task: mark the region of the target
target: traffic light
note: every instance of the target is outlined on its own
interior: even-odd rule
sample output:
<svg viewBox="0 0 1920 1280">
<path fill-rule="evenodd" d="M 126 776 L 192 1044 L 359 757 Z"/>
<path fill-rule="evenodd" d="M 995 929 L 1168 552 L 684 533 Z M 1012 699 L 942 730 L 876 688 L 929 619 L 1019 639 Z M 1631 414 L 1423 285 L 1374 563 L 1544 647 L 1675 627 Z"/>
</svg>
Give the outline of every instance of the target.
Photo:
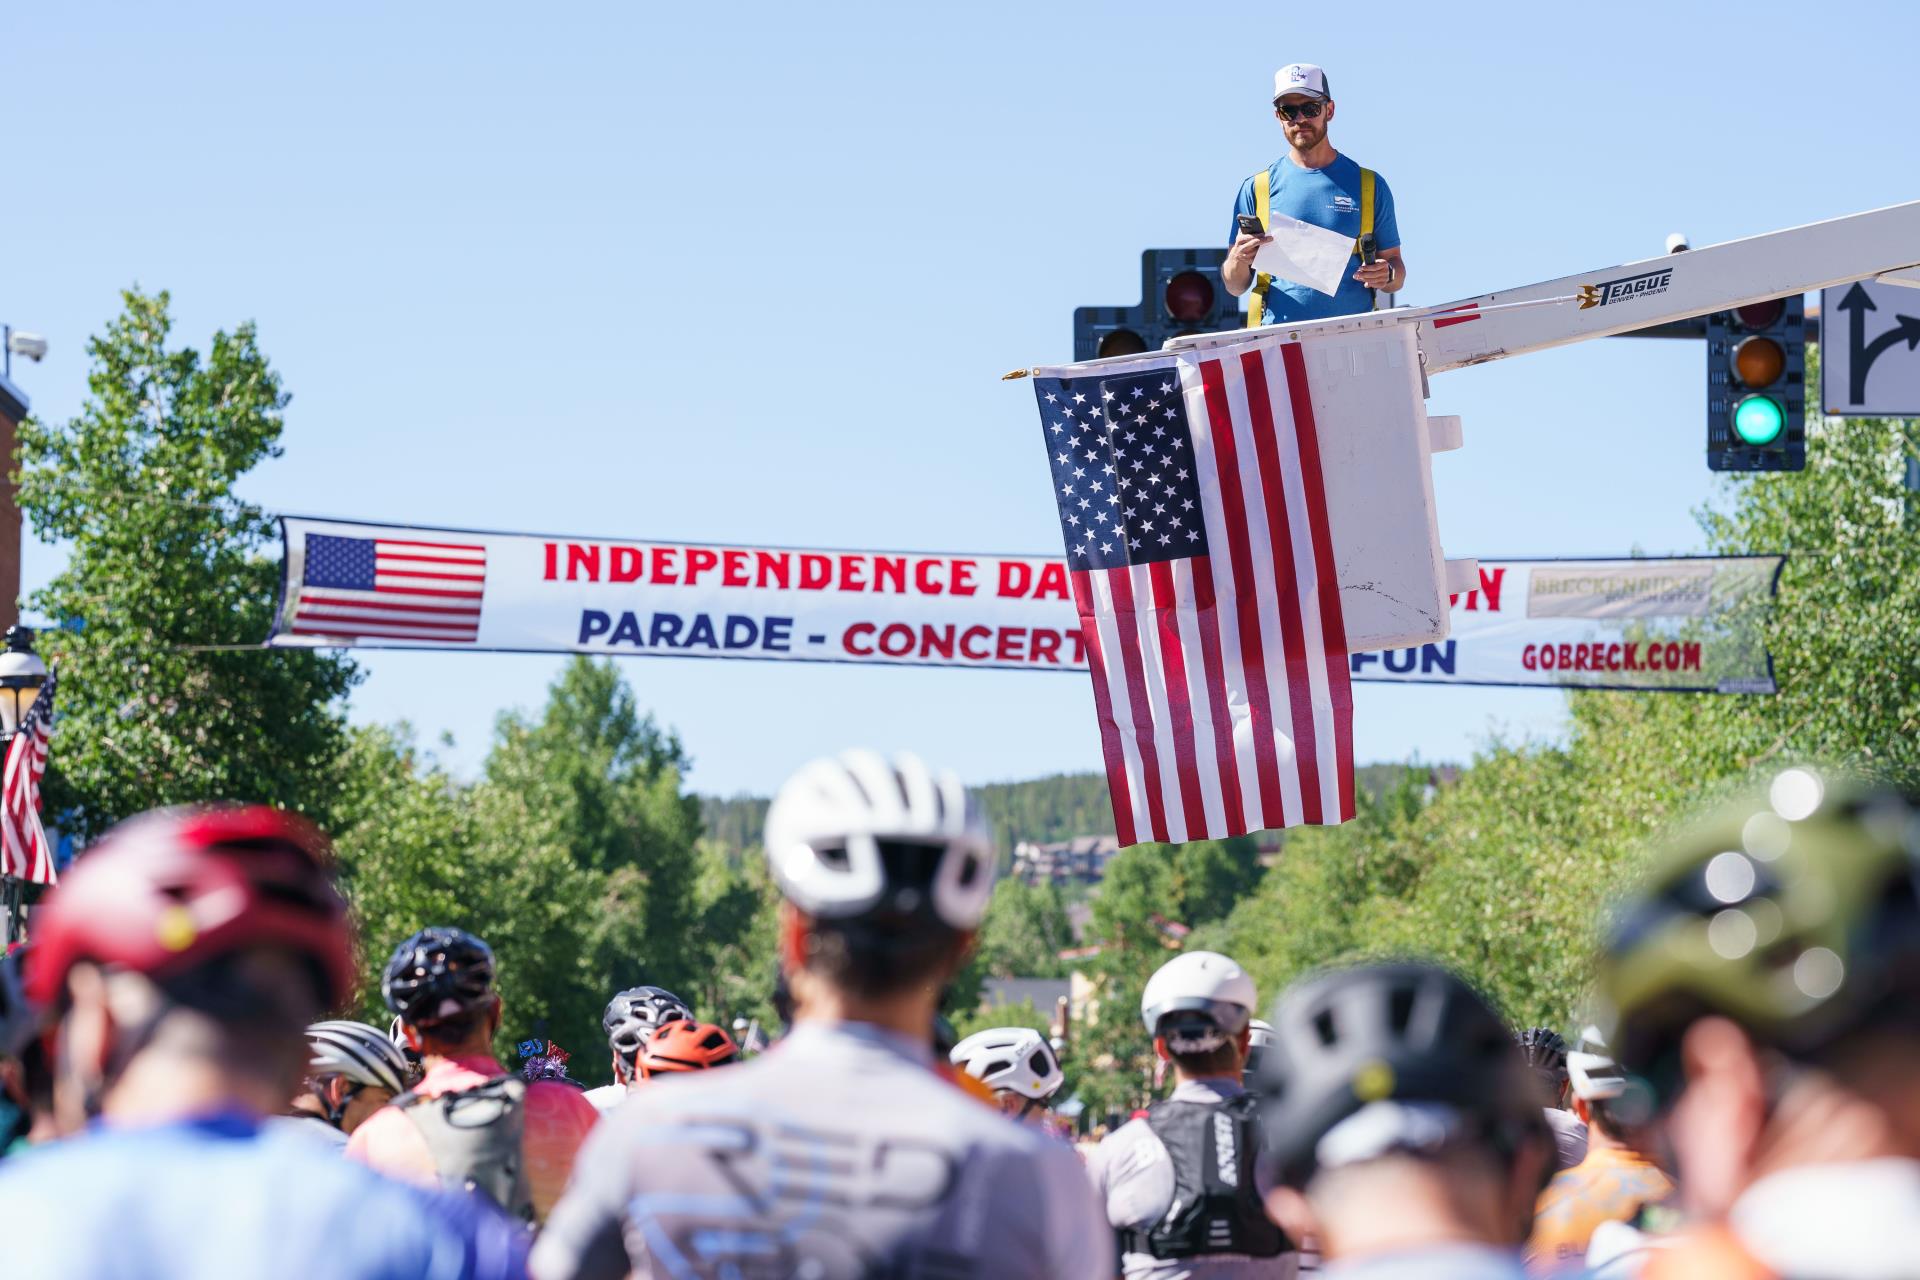
<svg viewBox="0 0 1920 1280">
<path fill-rule="evenodd" d="M 1079 360 L 1141 353 L 1159 348 L 1170 337 L 1234 329 L 1245 323 L 1236 298 L 1227 293 L 1219 275 L 1226 249 L 1149 249 L 1142 252 L 1142 302 L 1128 307 L 1090 306 L 1074 310 L 1074 359 Z"/>
<path fill-rule="evenodd" d="M 1718 471 L 1764 471 L 1801 470 L 1805 467 L 1804 400 L 1805 333 L 1802 295 L 1795 294 L 1709 315 L 1707 320 L 1708 402 L 1707 451 L 1709 468 Z"/>
</svg>

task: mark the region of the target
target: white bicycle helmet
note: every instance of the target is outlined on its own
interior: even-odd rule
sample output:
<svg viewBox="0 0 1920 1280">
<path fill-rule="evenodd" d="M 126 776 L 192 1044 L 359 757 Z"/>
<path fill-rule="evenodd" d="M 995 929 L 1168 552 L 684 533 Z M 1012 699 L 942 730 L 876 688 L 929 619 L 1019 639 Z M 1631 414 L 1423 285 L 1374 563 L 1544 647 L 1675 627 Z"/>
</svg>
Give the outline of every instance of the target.
<svg viewBox="0 0 1920 1280">
<path fill-rule="evenodd" d="M 1275 1043 L 1276 1037 L 1271 1024 L 1259 1018 L 1252 1018 L 1249 1023 L 1249 1044 L 1247 1056 L 1243 1069 L 1243 1079 L 1251 1081 L 1257 1078 L 1266 1050 Z"/>
<path fill-rule="evenodd" d="M 1162 1021 L 1175 1014 L 1189 1014 L 1194 1023 L 1211 1023 L 1223 1036 L 1187 1035 L 1175 1049 L 1202 1053 L 1247 1029 L 1257 998 L 1254 982 L 1236 962 L 1216 952 L 1196 951 L 1179 955 L 1156 971 L 1147 984 L 1142 997 L 1142 1018 L 1149 1035 L 1162 1035 Z M 1210 1038 L 1212 1043 L 1199 1043 Z"/>
<path fill-rule="evenodd" d="M 1575 1096 L 1590 1101 L 1619 1098 L 1627 1092 L 1628 1082 L 1624 1069 L 1612 1058 L 1598 1027 L 1589 1026 L 1583 1030 L 1576 1046 L 1567 1052 L 1566 1065 L 1570 1085 Z"/>
<path fill-rule="evenodd" d="M 341 1076 L 358 1084 L 384 1088 L 397 1095 L 406 1091 L 407 1061 L 388 1037 L 373 1027 L 351 1020 L 328 1020 L 311 1025 L 306 1031 L 310 1050 L 309 1076 L 316 1079 L 332 1076 Z"/>
<path fill-rule="evenodd" d="M 783 894 L 801 910 L 820 918 L 845 919 L 875 914 L 914 915 L 928 910 L 950 929 L 971 930 L 981 924 L 991 895 L 996 865 L 991 832 L 954 773 L 932 771 L 916 757 L 903 753 L 890 762 L 874 752 L 857 750 L 807 764 L 781 788 L 768 813 L 764 837 L 770 869 Z"/>
<path fill-rule="evenodd" d="M 1043 1102 L 1057 1093 L 1064 1083 L 1064 1075 L 1049 1042 L 1038 1032 L 1028 1027 L 1004 1027 L 980 1031 L 962 1040 L 950 1053 L 950 1064 L 997 1091 L 1010 1091 L 1035 1102 Z"/>
</svg>

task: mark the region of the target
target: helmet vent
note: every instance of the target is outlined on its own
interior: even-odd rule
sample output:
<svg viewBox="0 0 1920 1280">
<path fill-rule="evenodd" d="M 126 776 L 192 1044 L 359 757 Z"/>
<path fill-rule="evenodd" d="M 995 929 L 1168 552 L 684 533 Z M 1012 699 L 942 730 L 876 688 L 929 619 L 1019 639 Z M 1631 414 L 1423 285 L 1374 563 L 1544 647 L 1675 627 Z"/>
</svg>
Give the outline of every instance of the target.
<svg viewBox="0 0 1920 1280">
<path fill-rule="evenodd" d="M 1389 993 L 1388 1012 L 1390 1026 L 1397 1037 L 1405 1039 L 1411 1021 L 1415 1002 L 1415 992 L 1409 987 L 1396 987 Z"/>
<path fill-rule="evenodd" d="M 1322 1046 L 1330 1048 L 1334 1046 L 1337 1038 L 1332 1009 L 1323 1009 L 1313 1017 L 1312 1022 L 1316 1034 Z"/>
<path fill-rule="evenodd" d="M 837 871 L 849 870 L 851 864 L 848 852 L 844 846 L 824 846 L 815 848 L 816 855 L 823 864 Z"/>
<path fill-rule="evenodd" d="M 1037 1075 L 1046 1076 L 1051 1071 L 1051 1065 L 1043 1053 L 1036 1051 L 1029 1059 L 1029 1069 Z"/>
</svg>

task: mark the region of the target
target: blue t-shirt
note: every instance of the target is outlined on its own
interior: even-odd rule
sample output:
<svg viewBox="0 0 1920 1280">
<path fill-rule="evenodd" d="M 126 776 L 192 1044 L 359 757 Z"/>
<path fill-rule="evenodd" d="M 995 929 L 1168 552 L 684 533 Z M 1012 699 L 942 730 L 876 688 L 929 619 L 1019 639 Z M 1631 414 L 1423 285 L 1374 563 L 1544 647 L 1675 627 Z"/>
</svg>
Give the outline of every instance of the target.
<svg viewBox="0 0 1920 1280">
<path fill-rule="evenodd" d="M 507 1280 L 524 1275 L 526 1233 L 469 1196 L 435 1195 L 390 1181 L 297 1133 L 262 1127 L 253 1118 L 232 1113 L 143 1128 L 97 1127 L 85 1135 L 39 1147 L 0 1164 L 0 1264 L 8 1280 L 465 1280 Z"/>
<path fill-rule="evenodd" d="M 1322 170 L 1301 169 L 1285 154 L 1269 167 L 1270 211 L 1357 238 L 1361 227 L 1361 165 L 1342 154 Z M 1276 278 L 1268 289 L 1265 324 L 1360 313 L 1370 309 L 1369 289 L 1352 278 L 1360 263 L 1357 251 L 1350 259 L 1337 294 L 1329 296 L 1308 286 Z M 1400 247 L 1392 193 L 1383 178 L 1376 175 L 1374 232 L 1379 250 Z M 1253 177 L 1242 182 L 1236 201 L 1228 244 L 1238 237 L 1238 216 L 1256 214 Z"/>
</svg>

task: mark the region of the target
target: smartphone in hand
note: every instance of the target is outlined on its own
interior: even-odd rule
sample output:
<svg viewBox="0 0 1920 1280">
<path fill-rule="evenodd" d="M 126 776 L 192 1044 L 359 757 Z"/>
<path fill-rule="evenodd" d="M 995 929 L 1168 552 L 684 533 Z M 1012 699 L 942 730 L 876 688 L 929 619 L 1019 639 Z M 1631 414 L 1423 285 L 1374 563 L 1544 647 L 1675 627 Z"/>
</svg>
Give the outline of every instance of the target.
<svg viewBox="0 0 1920 1280">
<path fill-rule="evenodd" d="M 1240 214 L 1237 218 L 1239 232 L 1244 235 L 1257 236 L 1263 236 L 1267 234 L 1256 215 Z"/>
</svg>

